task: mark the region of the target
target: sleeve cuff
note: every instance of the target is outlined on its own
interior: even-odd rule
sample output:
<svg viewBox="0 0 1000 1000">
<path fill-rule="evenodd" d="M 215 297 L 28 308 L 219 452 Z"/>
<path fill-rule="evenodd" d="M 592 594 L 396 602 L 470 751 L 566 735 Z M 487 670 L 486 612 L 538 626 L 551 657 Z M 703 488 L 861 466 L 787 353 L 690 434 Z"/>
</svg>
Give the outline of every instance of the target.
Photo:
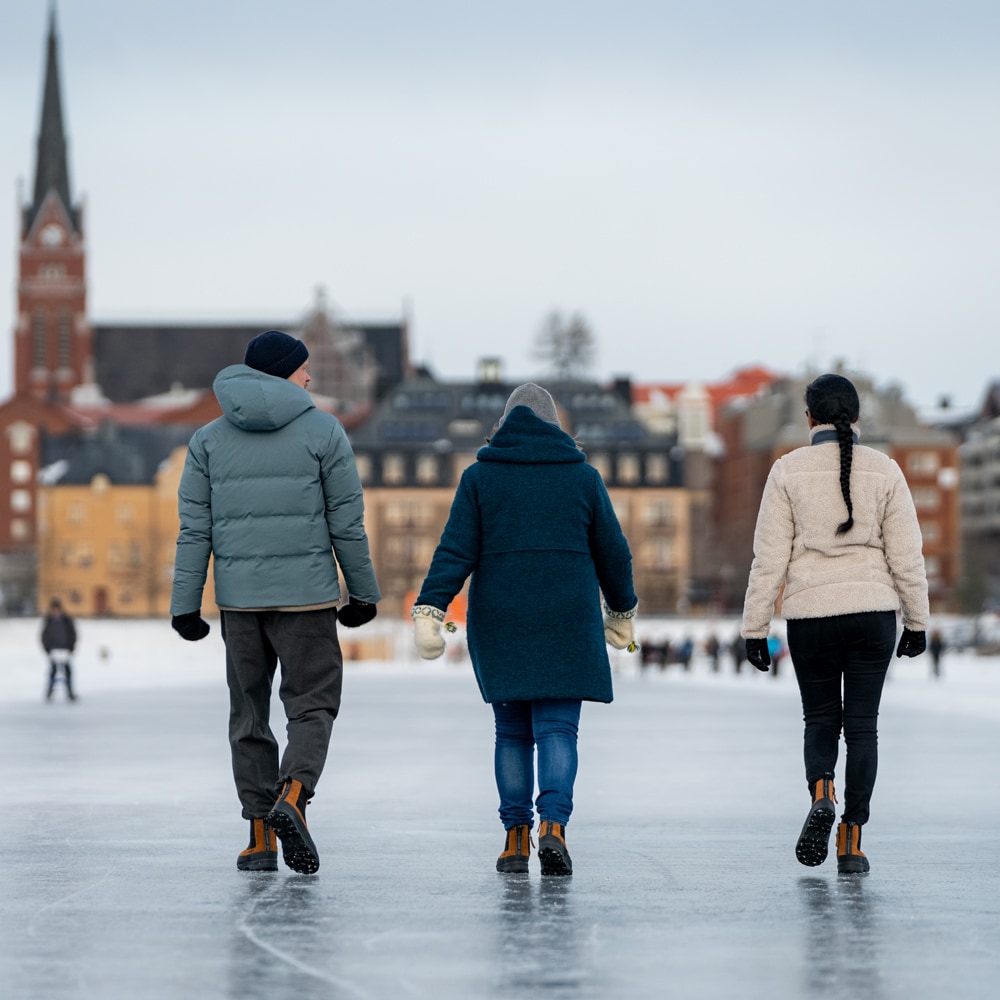
<svg viewBox="0 0 1000 1000">
<path fill-rule="evenodd" d="M 615 619 L 625 620 L 634 618 L 636 614 L 638 606 L 638 601 L 629 611 L 616 611 L 611 609 L 605 601 L 604 608 L 604 613 L 608 618 Z"/>
<path fill-rule="evenodd" d="M 444 611 L 429 605 L 414 605 L 410 613 L 411 619 L 415 620 L 419 618 L 430 618 L 442 624 L 445 619 L 445 613 Z"/>
</svg>

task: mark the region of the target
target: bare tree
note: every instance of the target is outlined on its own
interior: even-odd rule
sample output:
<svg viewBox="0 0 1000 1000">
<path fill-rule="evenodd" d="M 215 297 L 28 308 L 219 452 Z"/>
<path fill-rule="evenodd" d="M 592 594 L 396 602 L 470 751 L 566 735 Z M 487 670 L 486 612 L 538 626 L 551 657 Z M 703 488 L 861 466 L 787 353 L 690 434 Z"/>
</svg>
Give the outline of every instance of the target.
<svg viewBox="0 0 1000 1000">
<path fill-rule="evenodd" d="M 559 311 L 553 310 L 545 319 L 536 339 L 536 356 L 547 364 L 557 378 L 566 379 L 578 376 L 588 368 L 592 362 L 596 346 L 595 338 L 586 320 L 578 312 L 565 319 Z"/>
</svg>

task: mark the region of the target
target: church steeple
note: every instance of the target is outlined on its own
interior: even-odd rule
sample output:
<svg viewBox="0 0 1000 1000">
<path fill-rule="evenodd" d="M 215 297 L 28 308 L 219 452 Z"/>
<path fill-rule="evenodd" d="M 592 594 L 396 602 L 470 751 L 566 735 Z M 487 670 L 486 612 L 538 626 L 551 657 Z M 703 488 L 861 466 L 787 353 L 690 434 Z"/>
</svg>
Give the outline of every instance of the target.
<svg viewBox="0 0 1000 1000">
<path fill-rule="evenodd" d="M 37 142 L 37 158 L 33 198 L 31 204 L 25 207 L 23 223 L 24 235 L 31 228 L 46 196 L 51 190 L 56 192 L 75 227 L 79 229 L 79 218 L 71 199 L 66 138 L 63 117 L 58 57 L 55 4 L 53 0 L 49 12 L 49 24 L 44 88 L 40 126 Z"/>
<path fill-rule="evenodd" d="M 69 402 L 75 387 L 84 383 L 92 355 L 92 337 L 86 311 L 86 255 L 83 208 L 71 201 L 67 149 L 60 89 L 55 4 L 52 0 L 49 15 L 45 77 L 33 200 L 22 207 L 18 285 L 18 317 L 15 340 L 14 386 L 16 395 L 29 395 L 55 402 Z"/>
</svg>

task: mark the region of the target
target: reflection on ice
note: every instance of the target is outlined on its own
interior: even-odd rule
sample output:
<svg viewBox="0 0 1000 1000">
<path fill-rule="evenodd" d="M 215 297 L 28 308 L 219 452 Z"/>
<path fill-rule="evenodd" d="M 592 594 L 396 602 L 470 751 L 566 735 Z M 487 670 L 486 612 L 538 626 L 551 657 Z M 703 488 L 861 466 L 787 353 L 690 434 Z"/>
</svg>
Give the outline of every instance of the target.
<svg viewBox="0 0 1000 1000">
<path fill-rule="evenodd" d="M 861 996 L 877 1000 L 884 995 L 880 957 L 879 901 L 877 891 L 868 882 L 869 876 L 801 876 L 797 883 L 805 918 L 804 952 L 802 966 L 806 975 L 806 991 L 809 996 L 854 999 Z"/>
<path fill-rule="evenodd" d="M 580 997 L 582 980 L 587 978 L 583 968 L 588 959 L 585 941 L 580 940 L 580 927 L 574 911 L 572 878 L 539 877 L 536 870 L 532 875 L 515 875 L 497 876 L 501 884 L 497 909 L 496 994 L 502 996 L 508 991 L 526 991 L 546 997 Z"/>
</svg>

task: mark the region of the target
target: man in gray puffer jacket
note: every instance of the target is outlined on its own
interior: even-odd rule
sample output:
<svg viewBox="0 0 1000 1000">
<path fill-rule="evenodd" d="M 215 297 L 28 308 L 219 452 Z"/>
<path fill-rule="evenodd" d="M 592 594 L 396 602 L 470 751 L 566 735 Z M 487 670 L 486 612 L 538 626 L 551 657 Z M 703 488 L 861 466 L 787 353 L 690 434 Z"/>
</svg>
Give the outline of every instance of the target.
<svg viewBox="0 0 1000 1000">
<path fill-rule="evenodd" d="M 198 430 L 192 437 L 179 489 L 180 523 L 171 606 L 172 626 L 186 640 L 202 639 L 210 628 L 200 615 L 210 555 L 214 560 L 215 599 L 220 609 L 230 695 L 229 733 L 235 782 L 245 818 L 251 823 L 250 843 L 237 860 L 239 870 L 277 870 L 277 838 L 281 839 L 284 862 L 298 873 L 316 872 L 320 860 L 303 815 L 325 764 L 332 727 L 340 706 L 343 663 L 336 622 L 352 628 L 372 621 L 380 597 L 365 532 L 362 488 L 346 433 L 337 418 L 316 408 L 308 393 L 308 351 L 302 342 L 280 331 L 267 331 L 249 342 L 244 364 L 223 368 L 212 385 L 224 415 Z M 278 660 L 283 672 L 279 691 L 287 718 L 287 744 L 279 764 L 278 746 L 268 723 L 272 683 Z M 338 563 L 350 594 L 337 612 L 340 597 Z"/>
</svg>

